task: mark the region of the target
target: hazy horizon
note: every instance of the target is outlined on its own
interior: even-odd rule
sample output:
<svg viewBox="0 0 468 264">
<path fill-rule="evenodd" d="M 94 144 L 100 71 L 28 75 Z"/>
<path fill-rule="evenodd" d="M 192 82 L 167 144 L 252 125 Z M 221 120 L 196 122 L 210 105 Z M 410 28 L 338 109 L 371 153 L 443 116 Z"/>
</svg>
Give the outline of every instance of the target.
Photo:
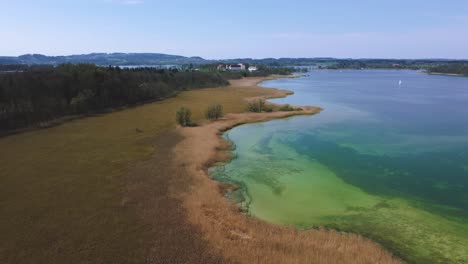
<svg viewBox="0 0 468 264">
<path fill-rule="evenodd" d="M 71 54 L 62 54 L 54 55 L 39 53 L 27 53 L 15 55 L 6 55 L 0 54 L 0 57 L 17 57 L 25 55 L 42 55 L 50 57 L 58 57 L 75 56 L 95 54 L 161 54 L 173 56 L 196 57 L 200 57 L 206 60 L 220 60 L 243 59 L 259 59 L 257 60 L 266 59 L 280 59 L 284 58 L 293 59 L 335 59 L 344 60 L 348 59 L 355 60 L 380 60 L 378 59 L 387 60 L 458 60 L 463 61 L 468 60 L 468 58 L 445 58 L 439 57 L 429 58 L 403 58 L 405 57 L 400 58 L 388 57 L 389 58 L 381 57 L 367 57 L 369 58 L 361 57 L 336 57 L 328 56 L 306 57 L 249 57 L 241 57 L 219 58 L 206 58 L 202 56 L 194 55 L 188 55 L 174 54 L 158 52 L 120 52 L 101 52 L 96 52 L 83 53 Z"/>
<path fill-rule="evenodd" d="M 95 0 L 73 1 L 46 0 L 41 1 L 20 0 L 0 2 L 1 11 L 0 26 L 4 41 L 0 43 L 0 56 L 17 56 L 25 54 L 41 54 L 52 56 L 97 53 L 160 53 L 187 56 L 198 56 L 208 59 L 249 58 L 312 58 L 323 57 L 346 58 L 413 59 L 468 59 L 468 2 L 459 0 L 441 2 L 432 0 L 407 2 L 400 0 L 384 3 L 372 1 L 336 1 L 332 4 L 326 1 L 292 1 L 287 4 L 262 0 L 256 2 L 241 0 L 234 2 L 224 2 L 205 0 L 195 2 L 135 0 Z"/>
</svg>

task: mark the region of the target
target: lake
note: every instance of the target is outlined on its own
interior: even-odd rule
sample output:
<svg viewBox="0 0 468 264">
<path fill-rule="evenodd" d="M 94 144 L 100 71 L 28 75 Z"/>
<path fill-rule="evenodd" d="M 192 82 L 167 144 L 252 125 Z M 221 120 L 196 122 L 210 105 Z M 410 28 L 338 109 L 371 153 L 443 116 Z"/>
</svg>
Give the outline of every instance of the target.
<svg viewBox="0 0 468 264">
<path fill-rule="evenodd" d="M 359 233 L 380 243 L 394 253 L 411 263 L 468 263 L 468 78 L 430 75 L 415 71 L 397 70 L 354 70 L 334 71 L 320 70 L 310 72 L 308 76 L 292 79 L 282 79 L 265 82 L 262 86 L 293 90 L 295 94 L 286 98 L 271 100 L 276 103 L 319 106 L 325 109 L 319 114 L 240 126 L 227 132 L 224 136 L 235 144 L 235 159 L 226 164 L 212 168 L 211 175 L 217 180 L 235 183 L 240 186 L 238 191 L 228 194 L 229 198 L 241 204 L 246 213 L 269 222 L 306 229 L 323 226 L 345 231 Z"/>
</svg>

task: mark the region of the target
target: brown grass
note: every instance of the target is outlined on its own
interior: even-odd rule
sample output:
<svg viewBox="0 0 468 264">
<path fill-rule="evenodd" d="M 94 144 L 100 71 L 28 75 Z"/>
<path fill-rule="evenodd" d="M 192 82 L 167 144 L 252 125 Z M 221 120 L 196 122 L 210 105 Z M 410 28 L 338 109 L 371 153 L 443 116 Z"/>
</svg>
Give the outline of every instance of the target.
<svg viewBox="0 0 468 264">
<path fill-rule="evenodd" d="M 185 167 L 192 180 L 191 188 L 189 193 L 182 193 L 175 189 L 172 193 L 182 199 L 187 209 L 190 222 L 196 225 L 203 231 L 204 237 L 216 251 L 220 255 L 231 261 L 242 263 L 402 263 L 377 244 L 358 235 L 341 233 L 335 231 L 319 230 L 299 231 L 293 228 L 282 227 L 267 223 L 248 217 L 240 212 L 239 207 L 226 200 L 222 194 L 226 189 L 235 187 L 224 184 L 220 184 L 210 179 L 206 171 L 213 163 L 228 160 L 229 156 L 226 151 L 230 145 L 219 136 L 221 132 L 240 124 L 262 121 L 296 115 L 311 114 L 317 113 L 321 109 L 312 107 L 303 107 L 304 111 L 261 113 L 250 113 L 230 114 L 223 120 L 207 124 L 201 127 L 191 128 L 179 128 L 179 133 L 185 137 L 174 150 L 175 154 L 176 166 Z M 286 96 L 287 92 L 275 90 L 268 97 Z"/>
<path fill-rule="evenodd" d="M 251 90 L 248 86 L 237 89 L 221 88 L 197 90 L 184 92 L 174 98 L 121 111 L 73 121 L 54 127 L 0 138 L 0 263 L 50 263 L 149 263 L 153 262 L 160 263 L 189 263 L 191 259 L 198 259 L 200 264 L 219 259 L 211 256 L 197 230 L 187 223 L 181 202 L 167 195 L 168 187 L 184 190 L 190 185 L 190 177 L 184 178 L 184 173 L 170 167 L 168 155 L 179 139 L 171 132 L 175 127 L 175 112 L 181 106 L 191 107 L 195 120 L 201 120 L 208 105 L 221 102 L 227 112 L 241 112 L 246 109 L 243 98 L 268 94 L 268 89 Z M 178 182 L 169 181 L 177 174 L 181 175 Z M 253 79 L 254 83 L 261 79 Z"/>
</svg>

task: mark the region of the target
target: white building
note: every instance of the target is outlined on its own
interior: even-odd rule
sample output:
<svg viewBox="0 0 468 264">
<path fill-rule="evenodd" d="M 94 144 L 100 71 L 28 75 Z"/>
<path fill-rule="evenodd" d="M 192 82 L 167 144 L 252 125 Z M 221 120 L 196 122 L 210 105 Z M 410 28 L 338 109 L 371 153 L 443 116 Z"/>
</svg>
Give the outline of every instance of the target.
<svg viewBox="0 0 468 264">
<path fill-rule="evenodd" d="M 226 65 L 226 68 L 229 70 L 236 71 L 240 71 L 245 70 L 245 65 L 241 63 L 237 64 L 232 64 Z"/>
<path fill-rule="evenodd" d="M 220 71 L 224 71 L 228 70 L 233 71 L 242 71 L 246 70 L 246 66 L 244 64 L 240 63 L 238 64 L 220 64 L 217 66 L 217 70 Z"/>
<path fill-rule="evenodd" d="M 258 70 L 258 68 L 254 66 L 250 66 L 248 69 L 249 72 L 253 72 Z"/>
</svg>

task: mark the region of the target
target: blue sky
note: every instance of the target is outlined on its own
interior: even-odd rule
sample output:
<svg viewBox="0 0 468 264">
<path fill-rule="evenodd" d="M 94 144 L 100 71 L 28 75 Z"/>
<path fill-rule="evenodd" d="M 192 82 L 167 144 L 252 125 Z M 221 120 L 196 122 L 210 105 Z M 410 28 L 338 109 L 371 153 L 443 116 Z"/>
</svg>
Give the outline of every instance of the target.
<svg viewBox="0 0 468 264">
<path fill-rule="evenodd" d="M 63 55 L 96 52 L 156 52 L 208 58 L 267 57 L 329 57 L 352 58 L 447 58 L 468 59 L 468 0 L 414 0 L 370 1 L 358 0 L 350 1 L 330 0 L 326 1 L 300 0 L 281 1 L 249 0 L 212 1 L 208 0 L 165 0 L 0 0 L 0 55 L 18 55 L 28 53 L 39 53 L 49 55 Z"/>
</svg>

